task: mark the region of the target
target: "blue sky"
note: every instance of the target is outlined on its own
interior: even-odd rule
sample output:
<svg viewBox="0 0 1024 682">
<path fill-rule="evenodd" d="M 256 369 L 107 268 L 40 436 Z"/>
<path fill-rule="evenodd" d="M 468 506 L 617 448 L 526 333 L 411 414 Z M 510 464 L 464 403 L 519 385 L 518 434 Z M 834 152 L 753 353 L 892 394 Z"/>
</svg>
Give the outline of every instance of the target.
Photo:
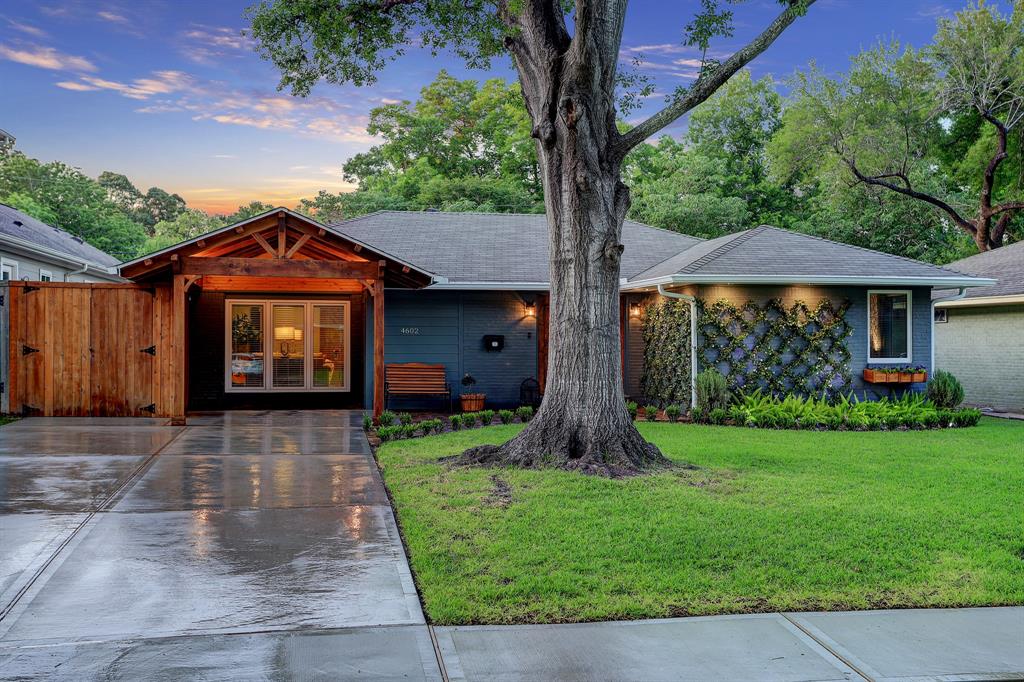
<svg viewBox="0 0 1024 682">
<path fill-rule="evenodd" d="M 63 160 L 94 176 L 107 169 L 127 174 L 143 191 L 153 185 L 182 194 L 191 205 L 221 213 L 254 199 L 290 206 L 321 189 L 347 190 L 340 169 L 346 159 L 374 144 L 364 131 L 370 109 L 379 104 L 412 97 L 443 68 L 463 78 L 514 77 L 508 61 L 497 61 L 490 72 L 466 70 L 457 60 L 414 51 L 387 69 L 373 88 L 321 85 L 307 99 L 298 99 L 276 90 L 277 73 L 255 55 L 251 44 L 241 33 L 249 0 L 137 0 L 133 2 L 60 0 L 3 0 L 0 4 L 0 127 L 17 137 L 19 150 L 43 160 Z M 933 36 L 936 19 L 962 7 L 965 0 L 821 0 L 752 65 L 753 74 L 784 78 L 813 59 L 827 71 L 844 70 L 851 55 L 885 37 L 920 46 Z M 681 30 L 699 5 L 698 0 L 632 0 L 621 56 L 625 60 L 642 54 L 644 70 L 654 78 L 661 93 L 691 82 L 695 52 L 679 45 Z M 735 6 L 736 36 L 713 45 L 718 54 L 728 54 L 769 23 L 780 7 L 771 0 L 748 0 Z M 636 119 L 663 105 L 663 97 L 652 97 Z"/>
</svg>

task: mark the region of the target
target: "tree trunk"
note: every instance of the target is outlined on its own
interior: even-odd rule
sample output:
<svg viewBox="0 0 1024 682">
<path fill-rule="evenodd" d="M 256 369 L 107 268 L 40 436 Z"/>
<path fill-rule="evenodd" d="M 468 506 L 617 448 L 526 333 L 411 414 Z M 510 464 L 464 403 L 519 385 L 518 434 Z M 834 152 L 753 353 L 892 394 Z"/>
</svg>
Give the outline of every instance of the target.
<svg viewBox="0 0 1024 682">
<path fill-rule="evenodd" d="M 655 446 L 643 440 L 625 409 L 620 354 L 619 286 L 622 224 L 629 205 L 629 189 L 620 181 L 620 161 L 612 145 L 617 133 L 614 127 L 614 110 L 605 111 L 599 99 L 564 84 L 549 133 L 538 133 L 540 165 L 544 178 L 546 212 L 549 224 L 550 322 L 547 379 L 544 400 L 537 414 L 518 436 L 502 445 L 473 447 L 455 459 L 458 463 L 503 464 L 524 467 L 555 467 L 602 475 L 619 476 L 670 463 Z"/>
</svg>

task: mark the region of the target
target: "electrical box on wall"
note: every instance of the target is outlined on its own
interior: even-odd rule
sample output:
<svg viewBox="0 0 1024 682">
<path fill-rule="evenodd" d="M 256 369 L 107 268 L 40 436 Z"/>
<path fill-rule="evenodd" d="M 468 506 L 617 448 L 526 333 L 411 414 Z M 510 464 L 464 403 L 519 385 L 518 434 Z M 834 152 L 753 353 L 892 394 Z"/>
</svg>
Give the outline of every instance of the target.
<svg viewBox="0 0 1024 682">
<path fill-rule="evenodd" d="M 483 335 L 483 343 L 485 351 L 492 352 L 499 352 L 503 350 L 504 346 L 504 335 Z"/>
</svg>

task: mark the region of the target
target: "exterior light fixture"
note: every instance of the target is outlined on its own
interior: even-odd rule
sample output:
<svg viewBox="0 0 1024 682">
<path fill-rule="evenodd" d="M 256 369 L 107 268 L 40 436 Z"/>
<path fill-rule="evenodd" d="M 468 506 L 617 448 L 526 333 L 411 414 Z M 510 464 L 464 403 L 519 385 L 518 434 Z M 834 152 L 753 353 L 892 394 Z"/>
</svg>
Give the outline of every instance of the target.
<svg viewBox="0 0 1024 682">
<path fill-rule="evenodd" d="M 634 303 L 629 305 L 629 316 L 635 318 L 640 317 L 641 313 L 641 305 Z"/>
<path fill-rule="evenodd" d="M 528 301 L 524 303 L 524 317 L 536 317 L 536 302 Z"/>
</svg>

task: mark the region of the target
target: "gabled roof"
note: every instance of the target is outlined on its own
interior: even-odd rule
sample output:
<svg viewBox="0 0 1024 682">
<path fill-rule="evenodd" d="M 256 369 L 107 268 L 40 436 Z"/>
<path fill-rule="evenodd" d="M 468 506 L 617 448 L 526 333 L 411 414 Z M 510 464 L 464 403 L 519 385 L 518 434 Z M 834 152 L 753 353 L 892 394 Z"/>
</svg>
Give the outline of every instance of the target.
<svg viewBox="0 0 1024 682">
<path fill-rule="evenodd" d="M 948 269 L 902 257 L 840 243 L 813 236 L 764 225 L 756 228 L 710 240 L 668 258 L 648 269 L 629 278 L 627 288 L 665 284 L 713 282 L 752 283 L 794 283 L 947 286 L 984 286 L 992 282 Z"/>
<path fill-rule="evenodd" d="M 310 233 L 311 238 L 298 245 L 298 234 L 293 230 L 287 232 L 288 245 L 303 249 L 293 257 L 302 259 L 309 248 L 319 255 L 314 258 L 331 258 L 339 256 L 353 260 L 387 261 L 386 271 L 388 281 L 399 285 L 420 286 L 443 279 L 413 263 L 342 233 L 309 217 L 283 207 L 278 207 L 233 224 L 224 226 L 193 238 L 120 264 L 119 270 L 126 278 L 139 279 L 170 269 L 174 257 L 191 255 L 206 256 L 217 255 L 222 256 L 229 255 L 262 258 L 267 256 L 259 242 L 254 240 L 262 232 L 269 236 L 277 229 L 278 221 L 286 222 L 290 225 Z M 331 241 L 338 248 L 328 247 L 326 241 Z M 325 250 L 334 252 L 335 256 L 324 254 Z M 278 238 L 271 236 L 275 245 Z"/>
<path fill-rule="evenodd" d="M 549 280 L 548 267 L 548 228 L 546 216 L 542 214 L 382 211 L 331 225 L 333 229 L 380 250 L 404 259 L 447 279 L 431 288 L 547 288 Z M 621 266 L 622 277 L 627 277 L 650 267 L 669 254 L 674 254 L 700 243 L 698 238 L 626 220 L 622 232 L 623 252 Z"/>
<path fill-rule="evenodd" d="M 0 235 L 31 244 L 39 248 L 39 255 L 45 260 L 51 260 L 46 257 L 62 257 L 74 263 L 86 262 L 104 270 L 118 263 L 118 259 L 85 242 L 80 238 L 54 226 L 49 225 L 32 217 L 25 213 L 6 204 L 0 203 Z"/>
<path fill-rule="evenodd" d="M 974 289 L 967 292 L 965 299 L 1019 296 L 1024 295 L 1024 240 L 968 257 L 948 264 L 949 268 L 965 273 L 996 280 L 996 285 L 982 289 Z M 941 292 L 936 292 L 936 297 L 940 296 Z"/>
</svg>

